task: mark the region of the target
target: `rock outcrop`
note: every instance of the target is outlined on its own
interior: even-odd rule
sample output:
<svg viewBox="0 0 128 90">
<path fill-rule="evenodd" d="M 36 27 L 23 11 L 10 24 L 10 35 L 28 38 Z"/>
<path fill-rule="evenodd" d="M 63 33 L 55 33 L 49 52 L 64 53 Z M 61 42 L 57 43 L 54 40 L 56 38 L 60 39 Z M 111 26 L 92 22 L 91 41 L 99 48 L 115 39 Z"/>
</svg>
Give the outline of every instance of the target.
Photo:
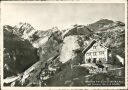
<svg viewBox="0 0 128 90">
<path fill-rule="evenodd" d="M 30 24 L 26 23 L 22 23 L 18 26 L 13 27 L 9 26 L 8 25 L 4 26 L 4 66 L 5 72 L 4 78 L 11 76 L 17 76 L 20 72 L 20 76 L 16 79 L 12 85 L 15 86 L 84 86 L 88 84 L 83 81 L 86 80 L 88 76 L 89 76 L 91 81 L 95 76 L 94 77 L 90 75 L 89 74 L 89 69 L 80 65 L 84 63 L 84 55 L 89 46 L 93 41 L 97 41 L 101 43 L 103 45 L 110 49 L 110 51 L 111 55 L 110 55 L 108 63 L 113 66 L 115 66 L 122 67 L 122 66 L 118 57 L 122 57 L 124 60 L 125 56 L 124 54 L 125 38 L 125 33 L 124 27 L 125 27 L 124 23 L 120 22 L 115 22 L 111 20 L 103 19 L 87 26 L 81 25 L 75 25 L 71 28 L 67 30 L 60 30 L 56 27 L 46 30 L 47 31 L 35 30 Z M 106 74 L 107 78 L 109 78 L 108 74 L 107 76 Z"/>
<path fill-rule="evenodd" d="M 4 29 L 4 78 L 14 75 L 16 75 L 23 72 L 32 65 L 39 60 L 39 56 L 37 54 L 37 49 L 32 46 L 31 43 L 27 40 L 22 40 L 22 38 L 21 38 L 16 34 L 13 33 L 13 30 L 14 28 L 10 26 L 5 26 Z"/>
</svg>

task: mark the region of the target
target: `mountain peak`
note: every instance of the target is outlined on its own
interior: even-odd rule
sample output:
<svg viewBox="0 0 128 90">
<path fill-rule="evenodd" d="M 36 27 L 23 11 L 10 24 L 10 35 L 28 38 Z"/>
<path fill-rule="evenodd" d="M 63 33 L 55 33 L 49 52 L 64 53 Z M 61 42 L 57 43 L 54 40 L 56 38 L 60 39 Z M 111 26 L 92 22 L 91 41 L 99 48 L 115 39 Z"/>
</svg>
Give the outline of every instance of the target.
<svg viewBox="0 0 128 90">
<path fill-rule="evenodd" d="M 118 21 L 114 21 L 107 19 L 101 19 L 93 23 L 88 25 L 87 27 L 93 31 L 98 31 L 102 29 L 106 29 L 118 26 L 122 26 L 126 25 L 122 22 Z"/>
<path fill-rule="evenodd" d="M 97 21 L 94 23 L 101 24 L 109 24 L 114 22 L 114 21 L 107 19 L 101 19 Z"/>
</svg>

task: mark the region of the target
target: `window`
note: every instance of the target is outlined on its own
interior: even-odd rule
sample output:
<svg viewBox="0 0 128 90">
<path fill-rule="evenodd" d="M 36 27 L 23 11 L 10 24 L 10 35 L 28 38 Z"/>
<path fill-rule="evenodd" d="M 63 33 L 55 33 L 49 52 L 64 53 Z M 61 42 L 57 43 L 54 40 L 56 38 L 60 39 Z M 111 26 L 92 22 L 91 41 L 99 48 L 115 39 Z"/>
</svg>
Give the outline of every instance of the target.
<svg viewBox="0 0 128 90">
<path fill-rule="evenodd" d="M 94 57 L 96 54 L 96 52 L 93 52 Z"/>
<path fill-rule="evenodd" d="M 89 55 L 91 55 L 91 52 L 89 52 Z"/>
<path fill-rule="evenodd" d="M 104 51 L 100 51 L 99 53 L 100 55 L 104 54 Z"/>
<path fill-rule="evenodd" d="M 104 58 L 99 58 L 99 61 L 102 61 L 103 59 Z"/>
<path fill-rule="evenodd" d="M 96 63 L 96 58 L 93 58 L 93 63 Z"/>
<path fill-rule="evenodd" d="M 105 63 L 105 58 L 99 58 L 100 61 L 104 61 Z"/>
<path fill-rule="evenodd" d="M 121 71 L 118 71 L 118 75 L 121 76 Z"/>
<path fill-rule="evenodd" d="M 93 49 L 96 49 L 96 46 L 93 46 Z"/>
<path fill-rule="evenodd" d="M 92 55 L 91 54 L 91 52 L 85 54 L 88 56 Z"/>
<path fill-rule="evenodd" d="M 89 59 L 86 59 L 87 63 L 90 63 L 91 61 L 90 57 Z"/>
</svg>

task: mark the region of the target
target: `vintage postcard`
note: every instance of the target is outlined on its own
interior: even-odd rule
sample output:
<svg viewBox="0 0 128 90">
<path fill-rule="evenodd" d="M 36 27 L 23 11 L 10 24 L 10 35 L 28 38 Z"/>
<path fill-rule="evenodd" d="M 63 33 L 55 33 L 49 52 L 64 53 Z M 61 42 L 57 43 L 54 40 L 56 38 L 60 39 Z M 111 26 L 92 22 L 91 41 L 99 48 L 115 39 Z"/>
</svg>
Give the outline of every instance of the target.
<svg viewBox="0 0 128 90">
<path fill-rule="evenodd" d="M 104 0 L 102 1 L 90 0 L 85 1 L 87 2 L 83 1 L 34 1 L 2 1 L 1 4 L 1 49 L 0 47 L 1 55 L 0 53 L 1 61 L 1 89 L 4 90 L 22 89 L 26 89 L 59 90 L 127 90 L 127 73 L 128 75 L 127 68 L 128 70 L 127 61 L 127 1 L 123 0 L 115 1 L 111 1 Z"/>
</svg>

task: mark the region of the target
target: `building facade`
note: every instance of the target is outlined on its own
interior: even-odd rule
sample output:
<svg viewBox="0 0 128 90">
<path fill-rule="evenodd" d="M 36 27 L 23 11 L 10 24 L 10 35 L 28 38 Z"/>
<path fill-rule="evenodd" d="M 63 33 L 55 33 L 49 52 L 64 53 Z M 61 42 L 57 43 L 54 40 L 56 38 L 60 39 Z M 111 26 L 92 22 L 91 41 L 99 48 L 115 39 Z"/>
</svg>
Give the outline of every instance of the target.
<svg viewBox="0 0 128 90">
<path fill-rule="evenodd" d="M 97 43 L 94 43 L 91 47 L 85 54 L 85 58 L 83 59 L 85 59 L 85 63 L 98 63 L 96 62 L 106 63 L 108 59 L 108 49 L 100 44 L 101 43 L 95 42 Z"/>
</svg>

